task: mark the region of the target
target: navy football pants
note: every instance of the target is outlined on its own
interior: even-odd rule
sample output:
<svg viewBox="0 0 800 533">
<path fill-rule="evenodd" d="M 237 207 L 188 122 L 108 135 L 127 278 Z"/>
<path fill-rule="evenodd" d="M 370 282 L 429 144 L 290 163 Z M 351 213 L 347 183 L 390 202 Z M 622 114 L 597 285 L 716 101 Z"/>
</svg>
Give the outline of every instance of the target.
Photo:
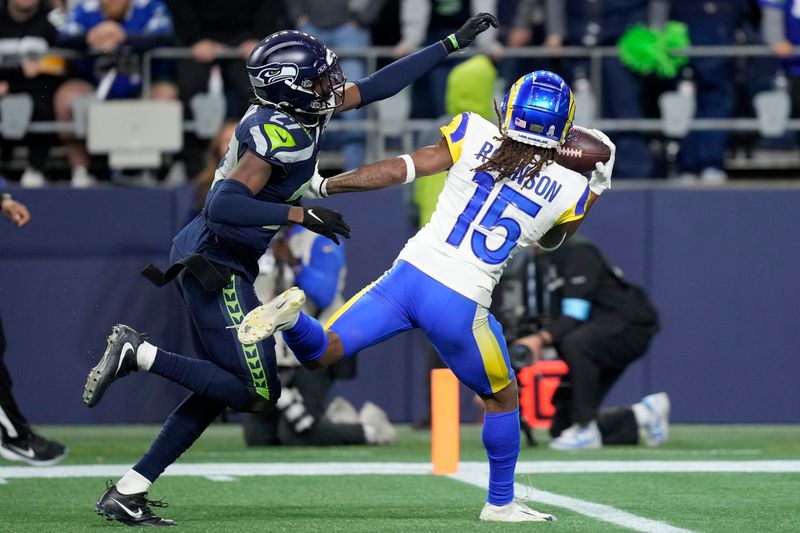
<svg viewBox="0 0 800 533">
<path fill-rule="evenodd" d="M 242 277 L 233 275 L 228 286 L 218 291 L 207 291 L 194 276 L 184 271 L 176 282 L 191 317 L 197 357 L 192 358 L 159 350 L 151 371 L 187 387 L 193 392 L 167 419 L 160 433 L 148 451 L 133 468 L 152 482 L 188 448 L 192 445 L 213 420 L 229 407 L 242 411 L 255 411 L 274 403 L 280 395 L 280 385 L 275 360 L 274 341 L 272 337 L 254 345 L 243 345 L 237 340 L 236 330 L 227 327 L 240 323 L 246 313 L 260 305 L 252 284 Z"/>
</svg>

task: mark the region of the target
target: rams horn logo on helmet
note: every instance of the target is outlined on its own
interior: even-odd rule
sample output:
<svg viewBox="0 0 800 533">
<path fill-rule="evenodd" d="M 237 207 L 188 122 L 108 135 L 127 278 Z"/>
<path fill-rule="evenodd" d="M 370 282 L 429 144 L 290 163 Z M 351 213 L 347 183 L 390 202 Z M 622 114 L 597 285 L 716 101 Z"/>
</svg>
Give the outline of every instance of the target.
<svg viewBox="0 0 800 533">
<path fill-rule="evenodd" d="M 269 63 L 254 77 L 262 82 L 260 86 L 265 86 L 287 80 L 291 83 L 294 83 L 298 75 L 299 71 L 297 64 L 287 63 Z"/>
</svg>

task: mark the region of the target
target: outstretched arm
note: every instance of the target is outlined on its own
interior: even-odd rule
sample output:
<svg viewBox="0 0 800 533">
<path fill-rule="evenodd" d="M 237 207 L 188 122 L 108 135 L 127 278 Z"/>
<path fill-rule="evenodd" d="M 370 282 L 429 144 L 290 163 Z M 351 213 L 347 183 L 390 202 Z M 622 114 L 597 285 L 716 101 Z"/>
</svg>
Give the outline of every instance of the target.
<svg viewBox="0 0 800 533">
<path fill-rule="evenodd" d="M 313 193 L 321 197 L 342 193 L 375 190 L 410 182 L 417 176 L 426 176 L 435 174 L 448 169 L 453 165 L 453 159 L 443 137 L 437 144 L 419 149 L 408 156 L 384 160 L 326 179 L 319 178 L 316 183 L 312 182 Z M 411 158 L 408 163 L 406 158 Z"/>
<path fill-rule="evenodd" d="M 343 104 L 336 109 L 337 113 L 364 106 L 373 102 L 389 98 L 421 77 L 450 53 L 465 48 L 481 33 L 491 27 L 498 27 L 499 23 L 495 16 L 488 13 L 480 13 L 470 18 L 459 30 L 446 38 L 402 59 L 396 61 L 365 78 L 346 84 Z"/>
</svg>

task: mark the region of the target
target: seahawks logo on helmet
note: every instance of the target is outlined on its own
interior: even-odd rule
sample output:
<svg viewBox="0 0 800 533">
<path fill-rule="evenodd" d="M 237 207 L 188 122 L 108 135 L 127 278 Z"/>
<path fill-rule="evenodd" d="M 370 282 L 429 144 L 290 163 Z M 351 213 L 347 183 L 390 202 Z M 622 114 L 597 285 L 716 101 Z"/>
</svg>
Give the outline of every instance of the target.
<svg viewBox="0 0 800 533">
<path fill-rule="evenodd" d="M 293 84 L 298 76 L 299 70 L 298 65 L 291 63 L 270 63 L 258 71 L 255 75 L 250 74 L 250 79 L 254 87 L 263 87 L 284 81 L 288 81 Z"/>
</svg>

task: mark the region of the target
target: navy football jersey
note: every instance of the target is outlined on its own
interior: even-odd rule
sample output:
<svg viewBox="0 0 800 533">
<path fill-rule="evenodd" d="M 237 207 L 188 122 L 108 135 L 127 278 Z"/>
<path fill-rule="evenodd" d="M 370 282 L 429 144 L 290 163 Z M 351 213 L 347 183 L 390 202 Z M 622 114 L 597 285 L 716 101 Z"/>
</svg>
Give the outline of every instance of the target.
<svg viewBox="0 0 800 533">
<path fill-rule="evenodd" d="M 272 174 L 267 184 L 255 195 L 255 199 L 266 202 L 292 204 L 301 198 L 315 172 L 321 133 L 331 115 L 323 117 L 319 126 L 312 128 L 304 127 L 286 114 L 276 109 L 253 104 L 239 122 L 224 157 L 220 160 L 211 189 L 206 199 L 206 207 L 216 193 L 216 186 L 223 180 L 228 178 L 242 156 L 248 149 L 273 167 Z M 184 256 L 194 253 L 200 253 L 212 261 L 225 265 L 245 274 L 252 282 L 258 274 L 258 261 L 281 226 L 246 227 L 219 223 L 208 220 L 205 209 L 180 232 L 173 241 L 178 251 Z"/>
</svg>

